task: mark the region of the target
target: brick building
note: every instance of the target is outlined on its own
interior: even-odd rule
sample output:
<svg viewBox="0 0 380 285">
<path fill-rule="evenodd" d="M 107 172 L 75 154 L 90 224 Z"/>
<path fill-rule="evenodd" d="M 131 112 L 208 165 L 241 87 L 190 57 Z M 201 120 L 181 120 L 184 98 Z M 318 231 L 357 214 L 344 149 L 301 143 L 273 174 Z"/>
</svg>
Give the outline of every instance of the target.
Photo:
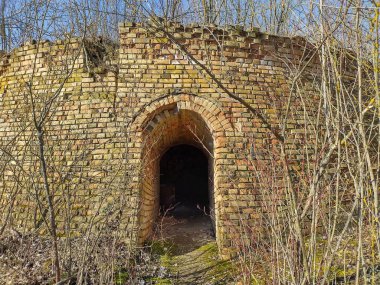
<svg viewBox="0 0 380 285">
<path fill-rule="evenodd" d="M 120 43 L 116 47 L 98 40 L 82 42 L 77 39 L 55 42 L 28 43 L 3 56 L 0 71 L 0 137 L 2 177 L 0 200 L 2 209 L 1 220 L 22 228 L 43 228 L 42 218 L 46 213 L 46 200 L 40 186 L 40 165 L 36 135 L 35 119 L 43 124 L 49 177 L 57 209 L 57 217 L 64 233 L 63 217 L 70 199 L 70 228 L 79 230 L 111 213 L 122 226 L 128 240 L 139 244 L 151 236 L 160 205 L 160 197 L 171 188 L 160 181 L 160 159 L 174 147 L 194 146 L 206 158 L 207 182 L 205 193 L 195 192 L 194 196 L 202 196 L 213 217 L 217 241 L 223 254 L 236 236 L 235 229 L 243 222 L 254 222 L 260 212 L 269 212 L 271 207 L 283 206 L 282 193 L 284 165 L 279 159 L 282 149 L 286 151 L 289 167 L 294 171 L 308 151 L 308 142 L 312 139 L 313 115 L 319 102 L 315 94 L 317 82 L 312 80 L 320 68 L 314 50 L 304 39 L 273 36 L 262 33 L 257 29 L 246 31 L 238 27 L 221 28 L 217 27 L 185 26 L 175 23 L 147 24 L 123 23 L 120 27 Z M 274 169 L 271 189 L 278 189 L 278 196 L 270 201 L 263 193 L 265 179 L 260 175 L 267 168 Z M 292 81 L 302 69 L 301 87 L 304 92 L 303 99 L 292 95 Z M 39 203 L 36 198 L 39 194 L 42 198 Z"/>
</svg>

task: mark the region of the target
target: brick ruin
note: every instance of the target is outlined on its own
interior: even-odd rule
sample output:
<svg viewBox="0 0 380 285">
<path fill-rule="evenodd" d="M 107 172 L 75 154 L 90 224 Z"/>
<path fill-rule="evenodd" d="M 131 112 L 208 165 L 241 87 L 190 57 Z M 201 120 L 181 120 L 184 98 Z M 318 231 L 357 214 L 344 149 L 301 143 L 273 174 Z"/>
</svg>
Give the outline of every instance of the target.
<svg viewBox="0 0 380 285">
<path fill-rule="evenodd" d="M 70 227 L 78 230 L 108 214 L 117 212 L 116 219 L 122 226 L 127 239 L 133 244 L 145 242 L 152 233 L 160 204 L 160 159 L 172 146 L 191 145 L 201 150 L 208 159 L 208 196 L 215 223 L 216 238 L 222 254 L 227 253 L 236 234 L 234 230 L 242 222 L 256 221 L 259 212 L 269 212 L 270 206 L 282 206 L 282 165 L 270 154 L 279 153 L 280 144 L 287 150 L 289 162 L 297 169 L 298 163 L 308 151 L 307 142 L 313 139 L 306 113 L 310 116 L 315 113 L 319 102 L 313 75 L 318 74 L 320 65 L 313 49 L 304 39 L 274 36 L 262 33 L 257 29 L 246 31 L 238 27 L 203 27 L 195 25 L 184 26 L 177 23 L 165 23 L 161 26 L 149 24 L 124 23 L 119 26 L 120 38 L 119 46 L 99 45 L 100 39 L 83 43 L 77 39 L 50 42 L 28 43 L 2 56 L 0 70 L 0 137 L 2 177 L 0 187 L 1 220 L 20 228 L 42 228 L 43 212 L 35 197 L 40 193 L 38 149 L 33 121 L 33 107 L 38 119 L 42 117 L 50 175 L 56 202 L 59 221 L 63 223 L 65 197 L 70 196 Z M 278 197 L 272 201 L 265 201 L 260 173 L 260 164 L 279 169 L 273 188 L 278 188 Z M 291 97 L 291 80 L 295 70 L 303 69 L 301 81 L 305 100 Z M 40 203 L 45 207 L 47 201 L 41 197 Z M 287 120 L 283 130 L 285 116 Z"/>
</svg>

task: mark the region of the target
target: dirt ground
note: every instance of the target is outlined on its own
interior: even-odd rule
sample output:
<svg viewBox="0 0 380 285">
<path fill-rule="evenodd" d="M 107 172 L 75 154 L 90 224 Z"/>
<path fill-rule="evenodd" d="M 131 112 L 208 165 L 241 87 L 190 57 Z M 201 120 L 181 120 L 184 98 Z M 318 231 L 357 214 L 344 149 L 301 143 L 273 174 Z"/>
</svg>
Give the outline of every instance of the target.
<svg viewBox="0 0 380 285">
<path fill-rule="evenodd" d="M 215 237 L 211 218 L 199 209 L 183 205 L 179 205 L 169 214 L 161 219 L 159 224 L 161 237 L 167 241 L 172 242 L 175 246 L 173 253 L 174 255 L 187 253 L 196 249 L 210 242 L 215 241 Z"/>
<path fill-rule="evenodd" d="M 155 280 L 154 284 L 202 284 L 206 285 L 223 284 L 234 284 L 231 280 L 231 267 L 229 262 L 220 260 L 218 256 L 218 252 L 211 218 L 199 209 L 185 205 L 179 205 L 166 216 L 162 218 L 158 226 L 160 230 L 160 236 L 167 246 L 165 254 L 161 256 L 160 263 L 166 273 L 159 279 Z"/>
</svg>

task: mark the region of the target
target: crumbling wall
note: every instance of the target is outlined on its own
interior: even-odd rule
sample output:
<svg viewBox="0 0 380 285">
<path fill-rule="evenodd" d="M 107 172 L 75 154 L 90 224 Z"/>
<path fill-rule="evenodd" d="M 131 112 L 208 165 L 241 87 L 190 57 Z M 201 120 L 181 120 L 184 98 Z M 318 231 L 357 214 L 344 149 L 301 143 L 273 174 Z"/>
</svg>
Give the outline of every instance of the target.
<svg viewBox="0 0 380 285">
<path fill-rule="evenodd" d="M 70 42 L 27 44 L 2 57 L 0 99 L 0 139 L 2 172 L 0 202 L 3 209 L 1 220 L 20 228 L 41 227 L 46 201 L 41 191 L 36 134 L 33 125 L 32 98 L 36 98 L 36 110 L 41 113 L 51 97 L 55 99 L 44 124 L 48 162 L 56 167 L 48 169 L 57 205 L 70 201 L 70 219 L 73 229 L 85 228 L 94 219 L 115 213 L 115 221 L 121 223 L 131 242 L 141 242 L 150 236 L 157 211 L 157 157 L 173 144 L 184 143 L 206 147 L 212 160 L 215 219 L 218 243 L 221 249 L 228 249 L 236 234 L 232 229 L 243 221 L 255 221 L 260 210 L 270 211 L 270 206 L 283 206 L 283 167 L 277 155 L 282 145 L 289 155 L 288 160 L 297 170 L 298 162 L 308 151 L 307 146 L 314 134 L 308 130 L 305 114 L 313 116 L 318 99 L 315 95 L 315 85 L 307 76 L 319 73 L 319 65 L 314 51 L 306 41 L 300 38 L 276 37 L 261 33 L 256 29 L 245 31 L 238 27 L 221 28 L 215 27 L 185 26 L 175 23 L 146 24 L 124 23 L 120 25 L 120 42 L 117 50 L 105 65 L 99 56 L 104 50 L 95 49 L 95 55 L 78 40 Z M 263 207 L 263 180 L 258 179 L 265 168 L 276 168 L 278 196 Z M 292 72 L 303 68 L 305 99 L 292 98 L 291 85 Z M 58 218 L 68 208 L 57 206 Z M 40 206 L 36 201 L 36 195 L 41 195 Z M 64 233 L 64 224 L 59 227 Z"/>
</svg>

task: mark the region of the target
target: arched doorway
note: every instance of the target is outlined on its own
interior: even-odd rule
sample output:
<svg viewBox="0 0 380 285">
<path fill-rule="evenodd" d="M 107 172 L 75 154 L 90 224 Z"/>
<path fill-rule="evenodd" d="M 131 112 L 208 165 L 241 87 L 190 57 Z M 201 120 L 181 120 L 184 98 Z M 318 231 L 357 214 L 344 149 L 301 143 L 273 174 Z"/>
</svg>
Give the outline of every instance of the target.
<svg viewBox="0 0 380 285">
<path fill-rule="evenodd" d="M 225 195 L 229 187 L 225 181 L 230 174 L 224 162 L 226 154 L 230 152 L 227 143 L 229 139 L 235 137 L 235 127 L 216 101 L 194 94 L 184 94 L 176 92 L 175 94 L 165 94 L 143 105 L 132 119 L 128 126 L 129 134 L 127 158 L 129 170 L 127 174 L 130 206 L 123 217 L 127 223 L 128 236 L 131 242 L 141 245 L 151 237 L 159 212 L 160 205 L 159 196 L 160 191 L 159 172 L 159 165 L 160 159 L 165 152 L 172 147 L 181 144 L 193 145 L 201 149 L 208 155 L 210 207 L 210 214 L 212 218 L 216 241 L 222 255 L 225 251 L 228 255 L 228 224 L 224 211 Z"/>
<path fill-rule="evenodd" d="M 203 233 L 209 237 L 215 238 L 214 233 L 214 211 L 215 207 L 214 196 L 214 141 L 212 133 L 205 121 L 199 113 L 189 110 L 178 110 L 177 105 L 169 105 L 148 122 L 144 131 L 144 143 L 143 160 L 141 170 L 141 182 L 140 231 L 140 240 L 145 241 L 157 232 L 157 225 L 162 224 L 164 215 L 176 219 L 176 229 L 180 229 L 179 224 L 189 226 L 182 229 L 183 233 L 187 231 L 192 240 L 197 240 L 197 233 Z M 189 242 L 183 239 L 182 243 L 186 244 Z M 181 234 L 184 238 L 187 234 Z"/>
</svg>

